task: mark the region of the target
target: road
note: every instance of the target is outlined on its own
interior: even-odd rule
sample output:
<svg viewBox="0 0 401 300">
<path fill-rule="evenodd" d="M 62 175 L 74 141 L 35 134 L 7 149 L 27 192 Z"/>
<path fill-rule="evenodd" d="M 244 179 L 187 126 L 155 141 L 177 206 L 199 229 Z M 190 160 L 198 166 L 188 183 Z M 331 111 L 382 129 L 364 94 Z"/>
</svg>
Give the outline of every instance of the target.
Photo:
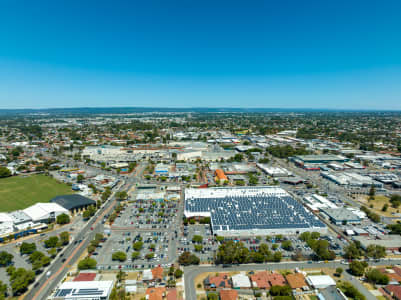
<svg viewBox="0 0 401 300">
<path fill-rule="evenodd" d="M 323 267 L 336 269 L 334 268 L 340 267 L 346 270 L 347 266 L 338 261 L 329 262 L 328 264 L 323 263 L 293 262 L 288 262 L 257 264 L 253 264 L 241 265 L 223 268 L 222 266 L 215 266 L 211 265 L 207 266 L 190 266 L 184 268 L 185 296 L 185 300 L 197 300 L 196 295 L 195 278 L 200 274 L 206 272 L 250 271 L 267 270 L 294 269 L 297 267 L 300 269 L 315 269 L 319 270 Z M 376 298 L 357 280 L 352 276 L 344 272 L 344 278 L 348 280 L 366 296 L 368 300 L 376 300 Z M 401 259 L 393 260 L 383 259 L 379 262 L 369 262 L 369 265 L 380 265 L 401 264 Z"/>
<path fill-rule="evenodd" d="M 44 271 L 42 276 L 35 283 L 32 289 L 31 288 L 24 298 L 33 300 L 46 299 L 51 294 L 64 277 L 72 265 L 76 263 L 79 258 L 88 246 L 91 240 L 93 240 L 96 233 L 103 233 L 104 227 L 101 221 L 106 214 L 110 213 L 117 203 L 115 196 L 115 193 L 120 190 L 129 190 L 134 185 L 139 182 L 147 162 L 141 162 L 138 166 L 136 170 L 131 174 L 129 182 L 122 181 L 112 195 L 98 211 L 95 216 L 91 218 L 78 234 L 77 233 L 73 241 L 63 250 L 65 261 L 59 256 L 54 260 L 47 270 Z M 44 274 L 49 271 L 52 273 L 48 279 Z"/>
<path fill-rule="evenodd" d="M 129 183 L 122 181 L 119 187 L 115 189 L 114 193 L 110 198 L 103 206 L 102 208 L 97 211 L 96 215 L 89 220 L 79 233 L 75 235 L 74 241 L 69 244 L 64 250 L 63 257 L 58 256 L 52 263 L 43 273 L 42 277 L 40 277 L 26 295 L 25 298 L 34 300 L 45 299 L 50 295 L 64 277 L 72 265 L 76 263 L 79 258 L 88 246 L 91 240 L 93 240 L 96 233 L 103 233 L 103 227 L 102 220 L 106 214 L 110 213 L 116 204 L 115 192 L 121 190 L 128 190 L 138 181 L 133 178 Z M 141 164 L 137 169 L 135 173 L 139 179 L 144 168 L 144 164 Z M 50 271 L 50 276 L 48 279 L 44 274 Z M 63 263 L 63 258 L 66 259 Z"/>
</svg>

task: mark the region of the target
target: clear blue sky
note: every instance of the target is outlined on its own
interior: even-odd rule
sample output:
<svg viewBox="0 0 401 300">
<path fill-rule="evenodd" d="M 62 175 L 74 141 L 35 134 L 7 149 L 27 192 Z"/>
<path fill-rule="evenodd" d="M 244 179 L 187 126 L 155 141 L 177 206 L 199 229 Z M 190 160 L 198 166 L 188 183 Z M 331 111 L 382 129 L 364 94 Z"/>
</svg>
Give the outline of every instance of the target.
<svg viewBox="0 0 401 300">
<path fill-rule="evenodd" d="M 190 0 L 102 1 L 48 0 L 36 1 L 1 0 L 0 5 L 0 108 L 107 106 L 220 107 L 344 108 L 357 109 L 401 109 L 401 0 L 392 0 L 280 1 Z"/>
</svg>

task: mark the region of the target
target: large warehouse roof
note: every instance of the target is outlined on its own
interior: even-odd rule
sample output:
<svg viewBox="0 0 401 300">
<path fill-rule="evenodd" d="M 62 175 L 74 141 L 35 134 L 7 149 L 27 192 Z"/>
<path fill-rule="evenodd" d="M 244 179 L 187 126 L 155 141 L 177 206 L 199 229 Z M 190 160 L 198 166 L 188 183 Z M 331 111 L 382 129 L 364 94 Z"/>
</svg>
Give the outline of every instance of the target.
<svg viewBox="0 0 401 300">
<path fill-rule="evenodd" d="M 186 217 L 200 216 L 211 216 L 212 228 L 214 232 L 223 231 L 240 231 L 245 233 L 250 231 L 271 230 L 282 230 L 289 229 L 307 231 L 311 231 L 320 228 L 326 228 L 326 226 L 309 211 L 289 195 L 285 190 L 275 187 L 246 187 L 242 188 L 221 188 L 199 189 L 187 189 L 185 192 L 185 212 Z"/>
<path fill-rule="evenodd" d="M 70 210 L 83 207 L 90 205 L 95 205 L 96 203 L 95 201 L 86 197 L 77 194 L 73 194 L 71 195 L 66 195 L 58 196 L 50 200 L 50 202 L 59 204 L 60 205 L 65 208 L 65 209 Z"/>
<path fill-rule="evenodd" d="M 56 215 L 63 213 L 68 213 L 68 210 L 67 210 L 58 204 L 56 203 L 36 203 L 36 204 L 29 207 L 23 210 L 23 212 L 29 216 L 33 221 L 41 221 L 41 220 L 49 218 L 50 214 L 54 213 Z"/>
</svg>

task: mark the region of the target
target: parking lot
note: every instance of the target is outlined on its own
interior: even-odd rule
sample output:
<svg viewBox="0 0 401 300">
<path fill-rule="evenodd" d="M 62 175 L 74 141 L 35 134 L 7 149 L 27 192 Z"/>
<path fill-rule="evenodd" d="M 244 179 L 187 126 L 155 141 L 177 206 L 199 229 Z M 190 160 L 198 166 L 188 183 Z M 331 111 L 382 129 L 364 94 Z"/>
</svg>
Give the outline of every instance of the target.
<svg viewBox="0 0 401 300">
<path fill-rule="evenodd" d="M 98 269 L 114 269 L 118 268 L 129 269 L 137 269 L 150 268 L 153 266 L 162 265 L 166 266 L 172 263 L 176 257 L 176 239 L 177 231 L 178 201 L 173 200 L 169 201 L 161 200 L 136 200 L 126 204 L 111 226 L 107 240 L 97 249 L 93 255 L 98 262 Z M 112 254 L 119 251 L 124 252 L 128 258 L 124 261 L 112 260 Z M 133 249 L 136 242 L 142 243 L 142 248 L 138 250 Z M 139 252 L 138 258 L 132 258 L 133 252 Z M 130 197 L 135 200 L 135 194 Z"/>
</svg>

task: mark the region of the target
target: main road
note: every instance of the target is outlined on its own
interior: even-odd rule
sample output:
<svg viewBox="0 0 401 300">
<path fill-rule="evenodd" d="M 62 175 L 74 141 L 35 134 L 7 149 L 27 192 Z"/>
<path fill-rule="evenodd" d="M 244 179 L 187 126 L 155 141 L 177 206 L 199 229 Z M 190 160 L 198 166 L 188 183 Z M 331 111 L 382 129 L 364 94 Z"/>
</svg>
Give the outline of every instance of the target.
<svg viewBox="0 0 401 300">
<path fill-rule="evenodd" d="M 91 240 L 93 240 L 96 233 L 103 233 L 104 228 L 102 222 L 101 222 L 105 215 L 111 212 L 117 202 L 115 196 L 115 192 L 119 190 L 129 190 L 134 185 L 136 180 L 130 180 L 129 183 L 122 182 L 111 197 L 105 203 L 87 223 L 78 234 L 75 235 L 74 239 L 63 251 L 63 258 L 59 255 L 45 271 L 43 275 L 38 279 L 26 295 L 24 299 L 36 300 L 45 299 L 50 295 L 67 273 L 70 267 L 75 264 L 88 246 Z M 140 178 L 144 168 L 144 164 L 140 164 L 135 172 L 136 177 Z M 50 276 L 45 276 L 48 272 Z"/>
</svg>

